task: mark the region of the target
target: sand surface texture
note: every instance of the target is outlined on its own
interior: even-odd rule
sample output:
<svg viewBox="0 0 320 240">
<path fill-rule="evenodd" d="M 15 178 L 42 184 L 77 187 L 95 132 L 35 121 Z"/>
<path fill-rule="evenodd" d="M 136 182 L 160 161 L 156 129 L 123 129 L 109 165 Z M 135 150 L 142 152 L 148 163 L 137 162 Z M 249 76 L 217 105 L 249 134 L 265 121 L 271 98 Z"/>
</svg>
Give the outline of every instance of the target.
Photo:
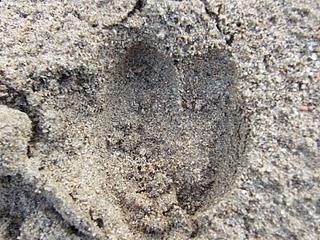
<svg viewBox="0 0 320 240">
<path fill-rule="evenodd" d="M 69 1 L 21 1 L 0 1 L 0 239 L 241 239 L 317 239 L 320 234 L 320 166 L 319 151 L 320 145 L 319 103 L 320 88 L 319 33 L 320 4 L 316 1 L 208 1 L 204 0 L 180 1 L 131 0 Z"/>
</svg>

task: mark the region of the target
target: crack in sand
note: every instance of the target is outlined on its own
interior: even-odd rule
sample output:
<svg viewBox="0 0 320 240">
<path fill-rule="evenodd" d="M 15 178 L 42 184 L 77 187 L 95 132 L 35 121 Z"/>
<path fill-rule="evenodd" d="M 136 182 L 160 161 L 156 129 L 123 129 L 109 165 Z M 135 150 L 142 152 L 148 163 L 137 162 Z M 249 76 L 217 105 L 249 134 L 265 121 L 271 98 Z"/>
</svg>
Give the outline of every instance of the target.
<svg viewBox="0 0 320 240">
<path fill-rule="evenodd" d="M 221 22 L 220 16 L 222 12 L 223 6 L 223 4 L 219 4 L 218 7 L 218 13 L 213 12 L 215 11 L 210 10 L 210 8 L 209 4 L 207 0 L 200 0 L 204 5 L 206 13 L 215 21 L 215 25 L 218 31 L 228 38 L 226 39 L 225 40 L 227 45 L 232 46 L 236 33 L 227 33 L 222 29 L 221 24 L 222 20 Z"/>
</svg>

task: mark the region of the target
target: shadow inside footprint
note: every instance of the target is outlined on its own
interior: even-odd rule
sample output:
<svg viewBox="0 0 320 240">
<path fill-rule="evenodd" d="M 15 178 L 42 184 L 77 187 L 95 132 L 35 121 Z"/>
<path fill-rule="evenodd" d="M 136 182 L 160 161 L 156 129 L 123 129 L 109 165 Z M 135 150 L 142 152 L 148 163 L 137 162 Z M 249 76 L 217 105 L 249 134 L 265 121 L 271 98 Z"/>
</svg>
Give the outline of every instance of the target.
<svg viewBox="0 0 320 240">
<path fill-rule="evenodd" d="M 131 110 L 135 111 L 136 113 L 145 116 L 150 115 L 159 115 L 158 113 L 164 113 L 173 104 L 175 87 L 174 84 L 175 73 L 172 61 L 161 54 L 148 42 L 139 42 L 129 47 L 119 70 L 121 75 L 119 82 L 120 92 L 125 95 L 122 97 L 129 99 Z M 158 121 L 161 119 L 153 119 Z"/>
</svg>

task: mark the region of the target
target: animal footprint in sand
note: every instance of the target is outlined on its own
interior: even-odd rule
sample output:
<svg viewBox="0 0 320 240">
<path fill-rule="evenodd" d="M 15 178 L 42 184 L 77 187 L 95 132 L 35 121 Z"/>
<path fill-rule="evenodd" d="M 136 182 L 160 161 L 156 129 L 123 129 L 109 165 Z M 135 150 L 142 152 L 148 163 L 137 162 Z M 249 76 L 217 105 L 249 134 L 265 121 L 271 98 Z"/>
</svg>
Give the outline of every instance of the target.
<svg viewBox="0 0 320 240">
<path fill-rule="evenodd" d="M 65 197 L 73 201 L 81 212 L 103 229 L 107 222 L 118 222 L 114 228 L 121 227 L 129 220 L 130 224 L 146 232 L 162 234 L 174 228 L 183 228 L 192 233 L 192 224 L 189 215 L 208 206 L 222 195 L 230 186 L 243 162 L 242 157 L 246 140 L 246 131 L 242 105 L 234 85 L 238 77 L 236 67 L 229 53 L 224 50 L 212 49 L 203 55 L 191 56 L 175 62 L 159 50 L 151 41 L 141 37 L 135 43 L 120 38 L 113 48 L 109 46 L 108 59 L 113 59 L 99 76 L 90 75 L 89 70 L 83 67 L 68 71 L 61 69 L 44 77 L 33 77 L 34 84 L 33 89 L 37 94 L 46 96 L 41 105 L 37 119 L 39 134 L 30 152 L 43 177 L 65 192 Z M 134 39 L 130 33 L 122 34 L 124 39 Z M 119 211 L 116 217 L 114 211 Z"/>
</svg>

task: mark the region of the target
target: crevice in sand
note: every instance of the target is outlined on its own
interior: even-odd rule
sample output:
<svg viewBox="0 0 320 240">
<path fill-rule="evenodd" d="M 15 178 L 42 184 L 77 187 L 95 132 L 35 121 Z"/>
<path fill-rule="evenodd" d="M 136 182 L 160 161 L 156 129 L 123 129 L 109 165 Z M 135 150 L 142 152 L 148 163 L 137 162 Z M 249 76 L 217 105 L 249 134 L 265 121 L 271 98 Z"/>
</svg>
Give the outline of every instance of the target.
<svg viewBox="0 0 320 240">
<path fill-rule="evenodd" d="M 220 16 L 222 13 L 223 4 L 218 5 L 218 11 L 217 13 L 211 10 L 210 11 L 209 2 L 208 4 L 207 0 L 200 0 L 204 5 L 206 13 L 208 14 L 208 16 L 212 18 L 215 22 L 216 27 L 219 32 L 223 34 L 226 38 L 225 40 L 227 45 L 232 46 L 232 44 L 234 41 L 235 33 L 232 33 L 226 32 L 222 29 L 221 22 L 222 22 Z"/>
<path fill-rule="evenodd" d="M 140 13 L 146 4 L 146 0 L 137 0 L 135 5 L 132 10 L 128 13 L 126 18 L 128 19 L 129 18 L 135 15 L 138 10 Z"/>
<path fill-rule="evenodd" d="M 116 27 L 118 27 L 123 24 L 127 22 L 129 18 L 130 18 L 137 14 L 137 12 L 141 12 L 146 5 L 147 4 L 146 0 L 137 0 L 134 6 L 121 21 L 118 22 L 110 25 L 103 26 L 103 29 L 112 29 Z"/>
<path fill-rule="evenodd" d="M 205 0 L 200 0 L 204 5 L 206 13 L 215 21 L 217 30 L 222 33 L 224 34 L 221 28 L 220 24 L 221 20 L 220 22 L 220 17 L 222 6 L 222 4 L 219 5 L 218 9 L 218 13 L 216 13 L 213 11 L 209 9 L 209 3 Z"/>
</svg>

